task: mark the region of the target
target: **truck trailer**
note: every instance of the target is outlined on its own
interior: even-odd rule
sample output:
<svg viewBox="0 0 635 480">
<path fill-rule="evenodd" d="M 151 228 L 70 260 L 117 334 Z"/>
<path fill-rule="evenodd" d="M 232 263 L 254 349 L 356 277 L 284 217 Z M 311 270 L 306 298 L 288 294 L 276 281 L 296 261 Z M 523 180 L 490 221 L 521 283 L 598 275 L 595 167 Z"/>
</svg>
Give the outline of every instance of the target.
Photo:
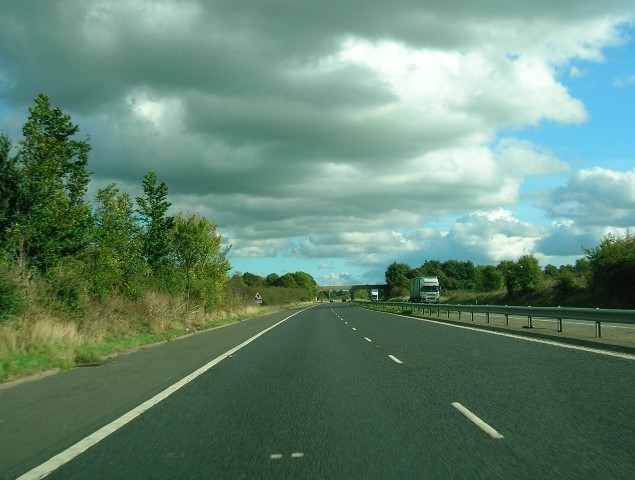
<svg viewBox="0 0 635 480">
<path fill-rule="evenodd" d="M 373 301 L 379 301 L 379 290 L 377 289 L 371 289 L 370 294 L 370 300 Z"/>
<path fill-rule="evenodd" d="M 416 277 L 410 280 L 410 303 L 439 303 L 440 299 L 440 287 L 438 277 L 434 276 L 427 277 Z"/>
</svg>

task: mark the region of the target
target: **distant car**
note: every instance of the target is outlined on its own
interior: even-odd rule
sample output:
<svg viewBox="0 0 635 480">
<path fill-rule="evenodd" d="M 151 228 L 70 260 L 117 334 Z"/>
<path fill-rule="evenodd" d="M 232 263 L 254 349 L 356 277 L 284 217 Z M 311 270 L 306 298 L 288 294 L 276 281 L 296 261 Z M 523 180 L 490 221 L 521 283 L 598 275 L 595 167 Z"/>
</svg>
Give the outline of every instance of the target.
<svg viewBox="0 0 635 480">
<path fill-rule="evenodd" d="M 345 299 L 340 300 L 343 302 L 344 302 L 348 301 Z"/>
</svg>

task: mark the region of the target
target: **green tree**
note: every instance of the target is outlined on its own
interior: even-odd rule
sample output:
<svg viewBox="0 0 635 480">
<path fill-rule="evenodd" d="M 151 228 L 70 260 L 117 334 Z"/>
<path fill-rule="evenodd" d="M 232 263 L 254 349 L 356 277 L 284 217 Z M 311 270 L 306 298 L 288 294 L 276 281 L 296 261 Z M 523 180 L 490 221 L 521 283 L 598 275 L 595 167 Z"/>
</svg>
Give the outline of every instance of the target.
<svg viewBox="0 0 635 480">
<path fill-rule="evenodd" d="M 558 271 L 556 277 L 555 275 L 556 281 L 554 287 L 556 294 L 561 298 L 566 299 L 570 295 L 574 293 L 578 289 L 575 280 L 575 276 L 572 269 L 562 269 Z"/>
<path fill-rule="evenodd" d="M 8 136 L 0 131 L 0 261 L 2 258 L 1 252 L 8 250 L 9 231 L 14 227 L 17 220 L 17 206 L 20 181 L 20 172 L 17 166 L 17 159 L 10 156 L 11 148 L 11 142 Z"/>
<path fill-rule="evenodd" d="M 559 272 L 558 268 L 551 264 L 549 264 L 544 267 L 544 272 L 545 276 L 553 278 L 557 277 L 557 276 Z"/>
<path fill-rule="evenodd" d="M 400 263 L 393 261 L 388 267 L 385 273 L 385 279 L 391 290 L 398 288 L 405 289 L 409 289 L 409 279 L 408 275 L 411 270 L 411 267 L 405 263 Z"/>
<path fill-rule="evenodd" d="M 317 283 L 311 275 L 305 272 L 298 271 L 292 274 L 298 286 L 305 289 L 307 293 L 307 298 L 312 299 L 316 297 L 317 291 Z"/>
<path fill-rule="evenodd" d="M 90 240 L 91 218 L 90 209 L 83 199 L 91 176 L 86 170 L 90 146 L 87 140 L 78 140 L 73 138 L 80 128 L 71 122 L 70 115 L 64 113 L 58 108 L 53 108 L 47 96 L 41 93 L 35 100 L 35 106 L 29 108 L 30 115 L 23 128 L 23 138 L 19 143 L 18 159 L 21 171 L 17 205 L 17 215 L 21 254 L 25 256 L 28 262 L 44 273 L 64 258 L 77 255 L 85 249 Z"/>
<path fill-rule="evenodd" d="M 275 286 L 277 284 L 278 280 L 280 277 L 278 274 L 274 273 L 270 273 L 266 278 L 267 285 L 271 286 Z"/>
<path fill-rule="evenodd" d="M 185 292 L 188 298 L 194 297 L 205 302 L 206 307 L 218 305 L 222 299 L 222 293 L 227 282 L 230 265 L 227 259 L 228 248 L 221 248 L 222 238 L 217 232 L 217 226 L 205 218 L 194 214 L 187 216 L 179 214 L 173 218 L 172 239 L 172 252 L 176 269 L 185 277 Z"/>
<path fill-rule="evenodd" d="M 290 273 L 286 273 L 277 279 L 276 286 L 288 288 L 297 288 L 298 286 L 297 282 L 294 276 Z"/>
<path fill-rule="evenodd" d="M 586 255 L 591 267 L 593 288 L 596 299 L 600 304 L 612 306 L 634 306 L 632 281 L 635 276 L 635 237 L 627 233 L 622 238 L 609 234 L 602 241 L 598 247 L 591 249 L 585 249 Z"/>
<path fill-rule="evenodd" d="M 174 225 L 174 218 L 166 214 L 171 204 L 167 199 L 168 187 L 164 182 L 158 183 L 156 172 L 150 171 L 145 176 L 142 184 L 144 195 L 136 198 L 138 208 L 137 210 L 142 227 L 143 254 L 153 273 L 157 274 L 163 268 L 168 266 L 171 249 L 171 231 Z"/>
<path fill-rule="evenodd" d="M 112 291 L 122 293 L 130 297 L 135 297 L 140 293 L 143 279 L 147 272 L 148 267 L 142 256 L 142 244 L 140 236 L 140 229 L 134 217 L 134 207 L 130 196 L 126 193 L 121 193 L 113 182 L 97 192 L 94 210 L 95 225 L 92 244 L 89 249 L 88 259 L 86 263 L 88 277 L 91 281 L 91 292 L 101 297 Z"/>
<path fill-rule="evenodd" d="M 533 255 L 526 254 L 520 257 L 516 264 L 518 282 L 521 292 L 526 293 L 531 293 L 537 291 L 542 287 L 544 279 L 543 277 L 542 270 L 538 261 Z"/>
<path fill-rule="evenodd" d="M 266 280 L 262 277 L 258 275 L 249 272 L 245 272 L 242 276 L 245 284 L 246 285 L 252 288 L 257 288 L 263 285 Z"/>
<path fill-rule="evenodd" d="M 477 267 L 480 273 L 479 277 L 480 279 L 480 287 L 482 291 L 488 292 L 500 290 L 504 284 L 503 279 L 503 275 L 500 270 L 495 267 L 491 265 Z"/>
<path fill-rule="evenodd" d="M 503 260 L 498 264 L 497 269 L 501 272 L 506 289 L 508 295 L 512 295 L 519 290 L 518 271 L 516 262 L 509 260 Z"/>
<path fill-rule="evenodd" d="M 469 290 L 474 290 L 478 283 L 478 273 L 477 269 L 471 261 L 448 260 L 441 264 L 441 268 L 446 278 L 444 285 L 449 289 L 451 288 Z"/>
</svg>

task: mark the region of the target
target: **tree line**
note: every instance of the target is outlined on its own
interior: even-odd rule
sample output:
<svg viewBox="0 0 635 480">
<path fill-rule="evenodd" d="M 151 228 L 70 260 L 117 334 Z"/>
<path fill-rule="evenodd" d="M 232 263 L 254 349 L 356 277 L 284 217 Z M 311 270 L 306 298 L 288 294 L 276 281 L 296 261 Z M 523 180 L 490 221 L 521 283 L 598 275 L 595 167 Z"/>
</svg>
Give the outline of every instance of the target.
<svg viewBox="0 0 635 480">
<path fill-rule="evenodd" d="M 313 301 L 317 295 L 317 283 L 311 275 L 302 271 L 291 273 L 286 273 L 282 275 L 272 273 L 264 277 L 260 275 L 248 272 L 242 273 L 236 272 L 229 280 L 229 289 L 233 295 L 242 295 L 243 299 L 252 299 L 256 291 L 261 294 L 264 304 L 282 304 L 300 301 Z"/>
<path fill-rule="evenodd" d="M 405 263 L 393 262 L 386 269 L 385 278 L 393 297 L 408 296 L 410 279 L 421 276 L 437 276 L 443 289 L 449 291 L 493 292 L 504 291 L 506 295 L 501 299 L 510 302 L 538 292 L 547 292 L 554 302 L 567 303 L 580 302 L 587 306 L 623 308 L 635 308 L 635 297 L 631 282 L 635 275 L 635 238 L 627 231 L 623 236 L 607 235 L 598 246 L 591 248 L 582 248 L 586 255 L 577 260 L 574 265 L 563 265 L 559 267 L 549 264 L 542 268 L 534 254 L 524 254 L 516 260 L 505 260 L 496 265 L 475 265 L 470 261 L 449 260 L 442 262 L 435 260 L 426 261 L 420 266 L 414 268 Z"/>
<path fill-rule="evenodd" d="M 207 309 L 215 307 L 222 301 L 230 267 L 225 247 L 214 223 L 199 215 L 181 213 L 169 214 L 168 188 L 152 170 L 143 177 L 142 195 L 134 199 L 114 182 L 98 190 L 94 202 L 87 202 L 86 196 L 91 174 L 87 169 L 90 147 L 89 138 L 77 139 L 79 127 L 71 122 L 71 116 L 52 106 L 46 94 L 39 94 L 22 129 L 23 136 L 14 149 L 9 137 L 0 131 L 0 298 L 0 316 L 9 314 L 19 306 L 20 299 L 16 292 L 15 277 L 28 281 L 36 277 L 45 281 L 56 297 L 72 308 L 79 308 L 86 296 L 101 298 L 110 295 L 121 295 L 134 299 L 153 288 L 160 288 L 196 302 Z"/>
</svg>

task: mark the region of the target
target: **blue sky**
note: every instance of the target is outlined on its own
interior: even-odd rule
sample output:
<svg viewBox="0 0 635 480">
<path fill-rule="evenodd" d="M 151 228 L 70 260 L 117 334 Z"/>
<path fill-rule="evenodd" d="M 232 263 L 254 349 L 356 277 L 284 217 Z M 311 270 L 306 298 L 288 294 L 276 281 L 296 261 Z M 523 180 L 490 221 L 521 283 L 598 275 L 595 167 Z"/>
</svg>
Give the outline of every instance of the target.
<svg viewBox="0 0 635 480">
<path fill-rule="evenodd" d="M 111 181 L 135 197 L 145 173 L 153 169 L 168 185 L 174 210 L 201 214 L 216 223 L 230 249 L 234 271 L 262 274 L 306 271 L 321 284 L 375 283 L 383 280 L 386 267 L 395 260 L 417 266 L 428 260 L 458 259 L 493 265 L 532 252 L 543 265 L 572 263 L 607 234 L 635 230 L 635 18 L 631 0 L 537 2 L 397 0 L 390 2 L 318 2 L 193 0 L 150 2 L 139 0 L 61 0 L 57 2 L 21 1 L 0 5 L 0 128 L 16 141 L 34 98 L 43 91 L 78 124 L 93 146 L 91 195 Z"/>
</svg>

